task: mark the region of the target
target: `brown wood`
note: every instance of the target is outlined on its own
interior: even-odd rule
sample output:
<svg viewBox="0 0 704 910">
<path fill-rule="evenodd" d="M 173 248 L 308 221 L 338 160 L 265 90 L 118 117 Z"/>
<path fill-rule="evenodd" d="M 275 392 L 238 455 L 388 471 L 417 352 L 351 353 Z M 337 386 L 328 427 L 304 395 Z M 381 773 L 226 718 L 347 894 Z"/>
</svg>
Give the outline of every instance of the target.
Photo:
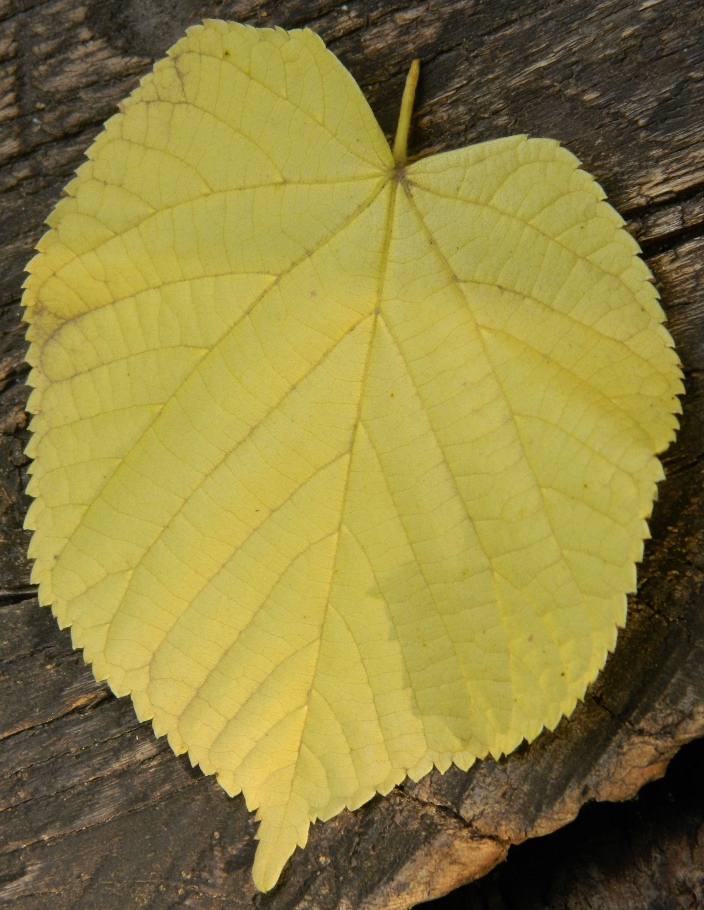
<svg viewBox="0 0 704 910">
<path fill-rule="evenodd" d="M 0 900 L 20 910 L 160 908 L 341 908 L 402 908 L 440 894 L 486 872 L 505 856 L 508 846 L 564 826 L 588 800 L 624 800 L 661 773 L 681 744 L 704 733 L 704 273 L 704 6 L 689 0 L 492 0 L 378 0 L 371 2 L 228 0 L 0 0 L 0 750 Z M 518 132 L 556 137 L 581 158 L 639 239 L 656 279 L 685 370 L 687 393 L 679 438 L 665 457 L 666 473 L 627 626 L 603 674 L 570 719 L 504 760 L 479 762 L 468 774 L 454 770 L 400 786 L 391 795 L 312 828 L 308 848 L 295 854 L 275 891 L 258 896 L 250 878 L 256 827 L 241 798 L 230 799 L 136 720 L 131 705 L 95 682 L 69 638 L 32 596 L 22 520 L 26 505 L 24 328 L 19 320 L 22 273 L 47 216 L 102 123 L 183 30 L 206 15 L 290 28 L 310 24 L 358 79 L 387 134 L 392 134 L 408 60 L 420 56 L 422 71 L 410 152 L 437 151 Z M 701 853 L 681 851 L 681 862 L 701 862 Z"/>
<path fill-rule="evenodd" d="M 532 839 L 510 850 L 507 862 L 501 864 L 488 875 L 425 906 L 429 910 L 592 910 L 691 910 L 704 906 L 704 738 L 684 746 L 671 763 L 664 779 L 646 785 L 632 801 L 613 803 L 591 803 L 582 809 L 577 820 L 546 837 Z"/>
</svg>

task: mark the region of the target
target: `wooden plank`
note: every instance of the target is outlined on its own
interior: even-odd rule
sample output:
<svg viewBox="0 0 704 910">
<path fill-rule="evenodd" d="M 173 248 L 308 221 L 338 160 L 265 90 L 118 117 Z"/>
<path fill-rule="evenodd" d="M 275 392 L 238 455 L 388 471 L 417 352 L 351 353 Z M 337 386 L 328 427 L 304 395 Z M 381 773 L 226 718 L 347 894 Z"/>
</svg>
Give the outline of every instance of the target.
<svg viewBox="0 0 704 910">
<path fill-rule="evenodd" d="M 675 0 L 577 0 L 571 3 L 455 0 L 348 2 L 313 0 L 197 2 L 192 0 L 0 0 L 0 464 L 0 899 L 21 910 L 128 907 L 283 908 L 403 907 L 442 893 L 488 870 L 511 845 L 562 826 L 590 799 L 625 799 L 662 771 L 680 744 L 704 733 L 704 616 L 701 611 L 704 558 L 704 142 L 699 115 L 704 105 L 704 7 Z M 287 27 L 313 26 L 358 79 L 387 134 L 392 134 L 408 61 L 420 55 L 423 65 L 410 151 L 438 151 L 518 132 L 557 137 L 596 175 L 640 242 L 656 278 L 685 370 L 687 394 L 679 439 L 665 457 L 666 470 L 627 627 L 605 671 L 570 720 L 506 759 L 406 784 L 361 809 L 313 827 L 308 849 L 296 853 L 273 893 L 257 897 L 250 876 L 256 827 L 241 798 L 230 799 L 136 720 L 128 701 L 116 699 L 96 681 L 48 613 L 32 599 L 22 519 L 28 503 L 22 492 L 26 479 L 25 351 L 19 306 L 22 272 L 49 212 L 101 124 L 186 27 L 207 15 Z"/>
</svg>

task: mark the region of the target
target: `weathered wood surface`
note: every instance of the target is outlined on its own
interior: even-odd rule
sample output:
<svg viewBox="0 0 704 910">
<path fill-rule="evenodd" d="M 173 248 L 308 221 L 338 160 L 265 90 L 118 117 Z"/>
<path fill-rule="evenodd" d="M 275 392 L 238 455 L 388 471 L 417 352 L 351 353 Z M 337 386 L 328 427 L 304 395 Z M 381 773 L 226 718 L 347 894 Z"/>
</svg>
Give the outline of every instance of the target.
<svg viewBox="0 0 704 910">
<path fill-rule="evenodd" d="M 440 894 L 482 874 L 503 858 L 509 845 L 561 827 L 588 801 L 625 799 L 662 772 L 681 744 L 704 733 L 704 269 L 704 6 L 691 0 L 577 0 L 573 2 L 448 0 L 359 2 L 231 0 L 0 0 L 0 715 L 0 901 L 22 910 L 160 908 L 401 908 Z M 626 629 L 605 671 L 571 719 L 503 761 L 478 763 L 469 773 L 432 774 L 312 830 L 308 848 L 295 854 L 275 891 L 257 896 L 250 879 L 255 827 L 241 798 L 230 799 L 136 720 L 130 704 L 95 682 L 68 638 L 32 596 L 22 521 L 25 509 L 26 373 L 19 303 L 23 268 L 44 229 L 41 225 L 101 124 L 186 27 L 206 15 L 290 28 L 307 24 L 318 31 L 360 83 L 386 132 L 392 134 L 407 64 L 416 55 L 423 63 L 411 152 L 436 151 L 518 132 L 557 137 L 584 161 L 639 239 L 656 279 L 685 370 L 687 391 L 679 439 L 665 457 L 666 472 Z"/>
<path fill-rule="evenodd" d="M 582 809 L 577 820 L 546 837 L 532 839 L 510 850 L 507 862 L 500 864 L 490 874 L 436 901 L 423 905 L 428 910 L 695 910 L 704 904 L 704 738 L 685 746 L 672 761 L 665 777 L 644 787 L 633 801 L 610 803 L 591 803 Z"/>
</svg>

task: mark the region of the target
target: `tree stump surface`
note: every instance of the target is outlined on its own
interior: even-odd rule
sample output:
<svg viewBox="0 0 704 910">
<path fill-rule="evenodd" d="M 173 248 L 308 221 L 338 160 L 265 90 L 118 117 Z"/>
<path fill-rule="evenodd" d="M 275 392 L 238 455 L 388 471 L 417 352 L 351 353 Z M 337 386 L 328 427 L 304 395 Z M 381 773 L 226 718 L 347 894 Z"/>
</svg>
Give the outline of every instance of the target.
<svg viewBox="0 0 704 910">
<path fill-rule="evenodd" d="M 527 5 L 523 0 L 347 0 L 239 0 L 0 0 L 0 735 L 0 901 L 20 910 L 125 910 L 129 908 L 392 910 L 430 899 L 484 874 L 504 858 L 509 846 L 565 826 L 589 800 L 624 800 L 661 774 L 682 744 L 704 733 L 704 164 L 704 6 L 688 0 L 546 0 Z M 288 28 L 308 25 L 318 32 L 358 81 L 388 136 L 393 133 L 407 65 L 417 55 L 423 63 L 409 152 L 435 152 L 517 133 L 556 137 L 582 160 L 627 222 L 652 269 L 684 369 L 687 392 L 678 440 L 664 456 L 665 472 L 627 625 L 605 669 L 570 719 L 504 759 L 480 761 L 467 773 L 455 769 L 404 784 L 361 808 L 312 827 L 307 849 L 297 850 L 273 892 L 257 894 L 250 878 L 256 826 L 241 797 L 231 799 L 136 719 L 129 699 L 117 699 L 95 679 L 47 609 L 39 607 L 30 584 L 23 518 L 26 508 L 26 351 L 20 305 L 23 268 L 45 228 L 43 223 L 103 122 L 186 27 L 208 16 Z M 701 862 L 701 852 L 690 851 L 690 863 Z"/>
</svg>

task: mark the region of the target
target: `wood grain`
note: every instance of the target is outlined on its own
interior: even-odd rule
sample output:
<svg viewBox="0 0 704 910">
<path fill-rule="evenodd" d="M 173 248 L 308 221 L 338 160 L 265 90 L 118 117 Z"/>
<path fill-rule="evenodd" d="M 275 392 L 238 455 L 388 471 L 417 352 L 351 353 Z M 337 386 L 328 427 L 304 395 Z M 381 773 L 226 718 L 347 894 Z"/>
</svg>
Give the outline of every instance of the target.
<svg viewBox="0 0 704 910">
<path fill-rule="evenodd" d="M 401 908 L 437 896 L 489 870 L 514 844 L 561 827 L 589 800 L 624 800 L 663 771 L 680 745 L 704 733 L 704 274 L 704 6 L 678 0 L 576 0 L 571 3 L 461 0 L 340 2 L 313 0 L 199 2 L 179 0 L 0 0 L 0 694 L 0 901 L 20 910 L 122 910 L 126 907 L 284 910 L 290 908 Z M 685 371 L 687 393 L 679 438 L 665 457 L 666 481 L 662 483 L 628 624 L 606 669 L 569 721 L 508 757 L 399 786 L 390 796 L 312 828 L 308 848 L 295 854 L 275 891 L 259 896 L 250 878 L 256 827 L 241 798 L 230 799 L 136 720 L 130 704 L 97 683 L 52 618 L 33 598 L 24 530 L 27 426 L 23 328 L 19 304 L 23 271 L 50 211 L 102 123 L 185 28 L 206 16 L 316 30 L 357 78 L 387 134 L 392 134 L 408 60 L 419 55 L 423 68 L 409 152 L 438 151 L 519 132 L 556 137 L 581 158 L 630 225 L 653 271 Z"/>
</svg>

